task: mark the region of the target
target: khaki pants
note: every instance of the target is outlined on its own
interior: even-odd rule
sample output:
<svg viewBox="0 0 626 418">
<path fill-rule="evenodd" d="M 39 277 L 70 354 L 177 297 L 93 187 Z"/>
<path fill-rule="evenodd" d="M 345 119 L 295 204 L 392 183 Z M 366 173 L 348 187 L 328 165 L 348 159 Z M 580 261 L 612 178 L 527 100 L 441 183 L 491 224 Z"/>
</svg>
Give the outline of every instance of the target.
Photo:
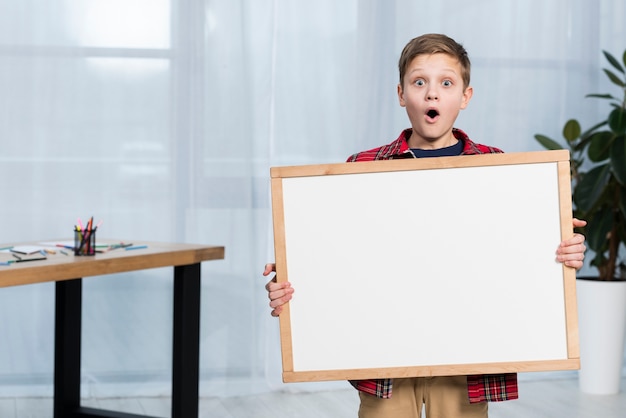
<svg viewBox="0 0 626 418">
<path fill-rule="evenodd" d="M 488 407 L 486 402 L 470 404 L 468 399 L 467 384 L 467 376 L 455 376 L 451 377 L 433 377 L 393 379 L 393 387 L 391 399 L 380 399 L 371 395 L 359 392 L 360 402 L 358 418 L 421 418 L 422 405 L 425 405 L 426 418 L 486 418 L 488 414 Z"/>
</svg>

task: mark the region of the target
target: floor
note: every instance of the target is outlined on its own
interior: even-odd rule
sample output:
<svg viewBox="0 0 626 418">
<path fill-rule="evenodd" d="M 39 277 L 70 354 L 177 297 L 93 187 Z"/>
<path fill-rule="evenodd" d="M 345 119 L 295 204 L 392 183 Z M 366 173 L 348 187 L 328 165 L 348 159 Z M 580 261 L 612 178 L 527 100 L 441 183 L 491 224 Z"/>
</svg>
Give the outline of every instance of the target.
<svg viewBox="0 0 626 418">
<path fill-rule="evenodd" d="M 520 400 L 490 404 L 490 418 L 525 418 L 530 417 L 553 418 L 624 418 L 626 414 L 626 393 L 622 392 L 616 395 L 591 395 L 580 393 L 576 378 L 520 381 Z M 275 393 L 245 397 L 217 398 L 203 398 L 200 402 L 200 417 L 225 418 L 356 418 L 358 402 L 355 390 L 349 389 L 309 393 Z M 170 417 L 170 402 L 169 398 L 112 398 L 110 399 L 84 399 L 82 405 L 156 417 Z M 0 418 L 52 418 L 52 400 L 48 398 L 0 398 Z M 626 377 L 622 381 L 622 388 L 626 388 Z"/>
</svg>

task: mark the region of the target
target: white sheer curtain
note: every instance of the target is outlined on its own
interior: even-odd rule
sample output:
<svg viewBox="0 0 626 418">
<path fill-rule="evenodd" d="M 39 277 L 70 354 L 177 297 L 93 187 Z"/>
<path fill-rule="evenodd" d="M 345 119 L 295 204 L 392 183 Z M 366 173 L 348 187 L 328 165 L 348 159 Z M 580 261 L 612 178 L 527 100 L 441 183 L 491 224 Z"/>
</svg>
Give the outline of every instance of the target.
<svg viewBox="0 0 626 418">
<path fill-rule="evenodd" d="M 350 153 L 392 141 L 409 123 L 396 98 L 397 60 L 403 45 L 414 36 L 429 32 L 446 33 L 465 45 L 473 62 L 472 81 L 476 94 L 456 124 L 475 140 L 514 152 L 540 149 L 532 137 L 539 132 L 558 138 L 564 121 L 573 116 L 590 125 L 605 110 L 602 103 L 582 98 L 588 93 L 609 90 L 599 69 L 603 66 L 602 48 L 620 57 L 624 49 L 626 8 L 621 0 L 584 1 L 426 1 L 177 0 L 0 0 L 0 169 L 4 183 L 4 203 L 0 209 L 2 243 L 69 237 L 77 217 L 103 219 L 98 236 L 105 238 L 197 242 L 226 246 L 226 259 L 203 265 L 201 376 L 201 395 L 239 395 L 277 389 L 296 390 L 341 385 L 345 382 L 284 385 L 280 382 L 280 352 L 277 321 L 270 317 L 261 274 L 264 263 L 273 259 L 269 191 L 270 166 L 344 161 Z M 171 346 L 171 271 L 158 271 L 87 279 L 84 284 L 83 367 L 84 396 L 169 394 Z M 3 394 L 51 396 L 53 365 L 53 284 L 0 288 L 0 384 Z"/>
</svg>

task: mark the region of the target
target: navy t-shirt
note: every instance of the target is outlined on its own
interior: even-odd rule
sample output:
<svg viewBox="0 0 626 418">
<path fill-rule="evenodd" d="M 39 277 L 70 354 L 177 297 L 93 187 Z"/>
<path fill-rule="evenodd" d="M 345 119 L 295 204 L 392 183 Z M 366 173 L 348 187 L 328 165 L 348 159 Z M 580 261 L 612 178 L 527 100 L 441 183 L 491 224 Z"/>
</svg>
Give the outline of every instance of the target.
<svg viewBox="0 0 626 418">
<path fill-rule="evenodd" d="M 437 149 L 427 149 L 411 148 L 411 150 L 416 157 L 421 158 L 435 157 L 448 156 L 457 156 L 462 154 L 463 148 L 463 142 L 459 140 L 457 143 L 451 146 Z"/>
</svg>

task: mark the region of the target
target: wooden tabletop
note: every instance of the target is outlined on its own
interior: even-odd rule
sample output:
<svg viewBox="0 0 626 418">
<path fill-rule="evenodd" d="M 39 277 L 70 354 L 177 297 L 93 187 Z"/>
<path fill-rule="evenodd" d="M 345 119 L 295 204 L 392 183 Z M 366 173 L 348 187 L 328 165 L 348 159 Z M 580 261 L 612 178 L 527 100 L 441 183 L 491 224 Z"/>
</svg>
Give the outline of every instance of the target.
<svg viewBox="0 0 626 418">
<path fill-rule="evenodd" d="M 73 279 L 154 268 L 195 264 L 203 261 L 223 259 L 225 251 L 224 246 L 212 246 L 196 244 L 192 244 L 132 241 L 134 246 L 146 246 L 146 248 L 133 249 L 129 251 L 123 248 L 107 251 L 91 256 L 75 256 L 72 250 L 66 249 L 61 253 L 62 248 L 56 248 L 55 253 L 46 255 L 48 259 L 24 262 L 16 262 L 9 265 L 0 265 L 0 287 L 4 287 Z M 14 245 L 26 245 L 45 246 L 40 243 L 21 243 L 17 244 L 0 245 L 0 249 Z M 120 240 L 105 240 L 101 243 L 117 244 Z M 42 242 L 55 242 L 55 240 L 47 240 Z M 54 249 L 45 244 L 46 248 Z"/>
</svg>

